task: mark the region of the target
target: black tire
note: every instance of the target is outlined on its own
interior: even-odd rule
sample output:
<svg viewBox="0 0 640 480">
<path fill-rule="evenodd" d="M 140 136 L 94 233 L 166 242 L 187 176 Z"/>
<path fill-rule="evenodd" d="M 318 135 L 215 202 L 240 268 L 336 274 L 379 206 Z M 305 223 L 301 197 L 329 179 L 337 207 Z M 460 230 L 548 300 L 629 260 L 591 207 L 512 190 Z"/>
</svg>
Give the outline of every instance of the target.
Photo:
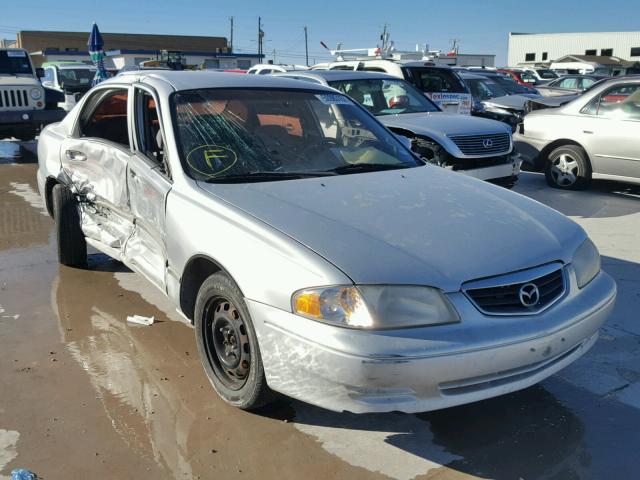
<svg viewBox="0 0 640 480">
<path fill-rule="evenodd" d="M 247 308 L 240 290 L 230 277 L 221 271 L 208 277 L 200 287 L 196 301 L 194 316 L 197 346 L 205 372 L 218 395 L 228 403 L 241 409 L 248 410 L 260 407 L 273 400 L 274 395 L 267 384 L 256 334 Z"/>
<path fill-rule="evenodd" d="M 16 138 L 21 141 L 30 141 L 35 139 L 38 133 L 36 129 L 32 129 L 34 130 L 26 130 L 18 132 L 15 135 Z"/>
<path fill-rule="evenodd" d="M 73 267 L 87 268 L 87 246 L 85 238 L 80 226 L 80 219 L 77 202 L 73 194 L 67 186 L 58 184 L 53 187 L 52 193 L 53 213 L 56 226 L 58 259 L 60 264 Z"/>
<path fill-rule="evenodd" d="M 592 171 L 589 159 L 585 151 L 582 147 L 575 145 L 564 145 L 553 150 L 548 156 L 545 166 L 545 177 L 549 186 L 560 189 L 569 190 L 582 190 L 587 188 L 591 182 L 592 176 Z"/>
</svg>

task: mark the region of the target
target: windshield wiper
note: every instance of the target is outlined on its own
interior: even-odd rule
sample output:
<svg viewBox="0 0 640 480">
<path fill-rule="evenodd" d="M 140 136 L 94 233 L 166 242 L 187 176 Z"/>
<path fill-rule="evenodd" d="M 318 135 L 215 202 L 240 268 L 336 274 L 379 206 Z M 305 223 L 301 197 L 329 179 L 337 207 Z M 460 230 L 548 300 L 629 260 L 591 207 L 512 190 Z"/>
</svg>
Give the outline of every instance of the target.
<svg viewBox="0 0 640 480">
<path fill-rule="evenodd" d="M 255 182 L 278 180 L 284 180 L 310 178 L 336 175 L 336 173 L 332 171 L 289 172 L 285 171 L 280 172 L 276 171 L 254 171 L 241 174 L 228 175 L 206 179 L 206 183 L 232 183 Z"/>
<path fill-rule="evenodd" d="M 344 174 L 390 170 L 410 168 L 413 166 L 411 165 L 394 164 L 392 165 L 388 164 L 368 163 L 357 163 L 353 164 L 348 164 L 340 166 L 330 170 L 330 172 L 333 172 L 337 174 Z"/>
</svg>

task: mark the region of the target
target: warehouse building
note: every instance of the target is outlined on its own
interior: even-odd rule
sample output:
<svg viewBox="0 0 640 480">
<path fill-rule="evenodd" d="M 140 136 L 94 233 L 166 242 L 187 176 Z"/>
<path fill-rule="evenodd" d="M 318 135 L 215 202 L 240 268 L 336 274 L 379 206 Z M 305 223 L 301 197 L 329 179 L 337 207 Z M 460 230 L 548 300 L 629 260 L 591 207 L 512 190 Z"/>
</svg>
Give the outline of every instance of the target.
<svg viewBox="0 0 640 480">
<path fill-rule="evenodd" d="M 225 37 L 112 33 L 102 33 L 106 57 L 105 67 L 119 69 L 136 65 L 144 61 L 157 59 L 162 50 L 180 51 L 188 65 L 203 65 L 207 68 L 239 69 L 247 69 L 260 62 L 262 57 L 257 54 L 239 54 L 230 51 Z M 44 62 L 59 61 L 72 61 L 91 62 L 87 49 L 88 32 L 36 31 L 19 31 L 15 42 L 11 46 L 15 48 L 23 48 L 29 52 L 35 66 L 41 66 Z"/>
<path fill-rule="evenodd" d="M 509 36 L 508 51 L 508 66 L 523 66 L 541 64 L 548 64 L 553 61 L 569 55 L 576 55 L 592 57 L 615 57 L 625 61 L 640 62 L 640 32 L 616 32 L 550 33 L 546 34 L 516 33 L 511 32 Z"/>
</svg>

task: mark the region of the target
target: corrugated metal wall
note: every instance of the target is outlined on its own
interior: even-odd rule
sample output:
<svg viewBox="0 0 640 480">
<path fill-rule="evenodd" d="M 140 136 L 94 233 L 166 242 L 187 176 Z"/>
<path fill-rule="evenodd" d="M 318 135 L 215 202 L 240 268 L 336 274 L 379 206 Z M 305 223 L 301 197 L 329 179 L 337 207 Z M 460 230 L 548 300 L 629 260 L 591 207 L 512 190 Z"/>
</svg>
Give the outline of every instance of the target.
<svg viewBox="0 0 640 480">
<path fill-rule="evenodd" d="M 542 56 L 544 52 L 548 53 L 547 61 L 551 61 L 566 55 L 585 55 L 586 50 L 597 50 L 597 55 L 601 54 L 601 49 L 613 49 L 613 56 L 628 60 L 635 60 L 640 61 L 640 57 L 630 57 L 631 48 L 640 48 L 640 32 L 598 32 L 594 33 L 570 33 L 548 34 L 509 34 L 508 57 L 508 66 L 514 66 L 519 63 L 525 63 L 526 53 L 536 53 L 535 61 L 540 62 L 544 61 Z"/>
</svg>

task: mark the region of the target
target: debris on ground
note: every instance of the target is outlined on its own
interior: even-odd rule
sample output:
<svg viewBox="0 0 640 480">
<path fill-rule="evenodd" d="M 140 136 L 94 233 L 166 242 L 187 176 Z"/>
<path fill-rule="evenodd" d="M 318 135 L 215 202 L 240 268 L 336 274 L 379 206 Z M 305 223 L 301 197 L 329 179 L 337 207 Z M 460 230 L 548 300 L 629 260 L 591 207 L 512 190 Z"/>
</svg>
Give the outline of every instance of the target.
<svg viewBox="0 0 640 480">
<path fill-rule="evenodd" d="M 146 317 L 138 315 L 127 316 L 127 321 L 130 323 L 148 326 L 153 324 L 155 320 L 153 316 L 150 317 Z"/>
<path fill-rule="evenodd" d="M 24 469 L 14 469 L 11 473 L 11 480 L 37 480 L 38 476 L 34 473 L 28 470 Z"/>
</svg>

